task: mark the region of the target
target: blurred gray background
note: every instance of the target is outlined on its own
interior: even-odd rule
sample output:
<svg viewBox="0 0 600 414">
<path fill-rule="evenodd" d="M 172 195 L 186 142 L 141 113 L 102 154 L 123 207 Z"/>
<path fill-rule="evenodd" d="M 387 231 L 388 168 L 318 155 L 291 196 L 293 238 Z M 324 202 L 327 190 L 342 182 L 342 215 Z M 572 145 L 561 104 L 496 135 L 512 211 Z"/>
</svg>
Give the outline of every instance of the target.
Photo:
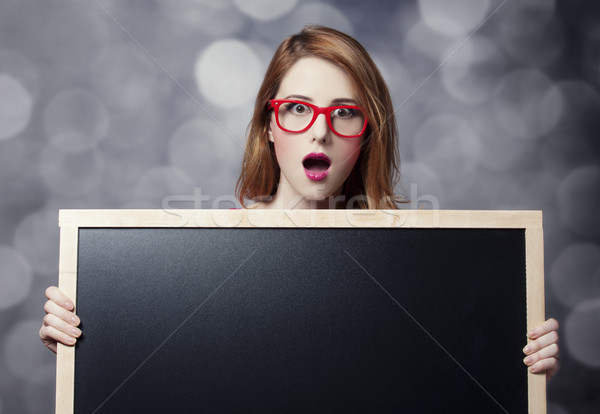
<svg viewBox="0 0 600 414">
<path fill-rule="evenodd" d="M 403 181 L 397 190 L 414 200 L 408 207 L 456 209 L 540 209 L 544 212 L 547 316 L 560 320 L 563 370 L 548 386 L 549 413 L 600 413 L 600 141 L 596 135 L 600 124 L 600 10 L 596 1 L 513 0 L 326 1 L 274 0 L 0 0 L 0 413 L 53 413 L 55 357 L 38 341 L 45 287 L 57 283 L 58 247 L 57 209 L 62 208 L 160 208 L 164 197 L 180 197 L 180 207 L 227 208 L 234 206 L 233 195 L 254 98 L 270 57 L 281 40 L 307 23 L 322 23 L 352 34 L 367 47 L 383 72 L 391 91 L 399 120 Z M 209 198 L 201 203 L 192 200 L 200 192 Z"/>
</svg>

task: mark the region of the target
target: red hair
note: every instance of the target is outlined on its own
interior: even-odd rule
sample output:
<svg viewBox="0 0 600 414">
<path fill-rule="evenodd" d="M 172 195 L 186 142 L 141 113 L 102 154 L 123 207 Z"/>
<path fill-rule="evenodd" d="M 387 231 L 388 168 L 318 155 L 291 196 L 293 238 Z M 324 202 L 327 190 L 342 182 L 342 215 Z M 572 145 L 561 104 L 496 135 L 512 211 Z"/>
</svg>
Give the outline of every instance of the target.
<svg viewBox="0 0 600 414">
<path fill-rule="evenodd" d="M 359 42 L 344 33 L 322 26 L 308 25 L 301 32 L 285 39 L 277 49 L 269 65 L 256 99 L 254 113 L 249 126 L 247 143 L 240 176 L 236 184 L 236 196 L 243 206 L 246 199 L 258 201 L 265 200 L 276 193 L 280 172 L 272 143 L 268 140 L 268 133 L 270 114 L 267 108 L 268 100 L 274 98 L 285 75 L 298 60 L 308 57 L 322 58 L 341 68 L 348 76 L 359 105 L 364 108 L 369 121 L 357 163 L 342 188 L 346 203 L 354 198 L 354 202 L 359 208 L 380 209 L 396 209 L 396 203 L 402 201 L 392 193 L 399 176 L 399 161 L 396 122 L 389 92 L 381 74 L 365 49 Z"/>
</svg>

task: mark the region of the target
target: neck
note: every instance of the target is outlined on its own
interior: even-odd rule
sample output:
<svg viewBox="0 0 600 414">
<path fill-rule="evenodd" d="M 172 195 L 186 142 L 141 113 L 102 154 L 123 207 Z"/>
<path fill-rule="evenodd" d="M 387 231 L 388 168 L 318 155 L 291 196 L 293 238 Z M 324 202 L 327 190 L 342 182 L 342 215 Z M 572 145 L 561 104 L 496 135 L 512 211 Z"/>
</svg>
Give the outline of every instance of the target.
<svg viewBox="0 0 600 414">
<path fill-rule="evenodd" d="M 260 208 L 279 209 L 341 209 L 345 208 L 344 198 L 342 195 L 342 189 L 341 187 L 333 194 L 327 196 L 322 199 L 318 199 L 314 200 L 303 197 L 295 191 L 288 185 L 282 185 L 281 179 L 276 193 L 271 199 L 260 203 Z"/>
</svg>

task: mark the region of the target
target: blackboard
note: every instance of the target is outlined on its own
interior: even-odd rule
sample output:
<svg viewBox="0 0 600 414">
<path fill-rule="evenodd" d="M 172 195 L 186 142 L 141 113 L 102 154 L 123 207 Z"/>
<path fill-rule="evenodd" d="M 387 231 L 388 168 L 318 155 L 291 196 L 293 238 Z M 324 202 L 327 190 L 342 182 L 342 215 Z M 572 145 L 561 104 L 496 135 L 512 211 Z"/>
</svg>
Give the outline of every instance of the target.
<svg viewBox="0 0 600 414">
<path fill-rule="evenodd" d="M 135 211 L 66 211 L 61 211 L 61 260 L 76 266 L 74 272 L 61 268 L 63 289 L 73 288 L 84 334 L 74 349 L 61 346 L 58 360 L 70 358 L 57 372 L 62 381 L 67 370 L 72 376 L 67 385 L 57 384 L 57 412 L 93 413 L 236 412 L 352 412 L 462 413 L 467 412 L 508 413 L 541 412 L 533 409 L 531 394 L 536 382 L 521 361 L 531 307 L 544 283 L 531 279 L 532 231 L 541 237 L 541 216 L 531 212 L 440 212 L 436 213 L 380 211 L 349 220 L 346 212 L 299 212 L 296 221 L 290 212 L 246 211 L 193 212 Z M 77 248 L 67 258 L 69 243 Z M 543 300 L 536 311 L 543 316 Z"/>
</svg>

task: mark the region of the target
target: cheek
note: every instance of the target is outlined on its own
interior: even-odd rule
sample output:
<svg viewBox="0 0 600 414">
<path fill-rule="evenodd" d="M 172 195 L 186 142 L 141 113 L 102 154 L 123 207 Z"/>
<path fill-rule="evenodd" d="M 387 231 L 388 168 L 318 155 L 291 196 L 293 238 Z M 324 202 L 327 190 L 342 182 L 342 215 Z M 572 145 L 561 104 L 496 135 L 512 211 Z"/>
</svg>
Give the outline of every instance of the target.
<svg viewBox="0 0 600 414">
<path fill-rule="evenodd" d="M 347 142 L 345 145 L 343 150 L 345 162 L 344 163 L 344 168 L 351 170 L 355 165 L 360 155 L 361 146 L 362 138 L 357 140 L 354 142 Z"/>
<path fill-rule="evenodd" d="M 290 158 L 290 157 L 294 155 L 296 149 L 294 146 L 294 140 L 289 137 L 286 132 L 280 130 L 274 122 L 271 125 L 271 129 L 272 133 L 271 135 L 274 146 L 275 154 L 280 167 L 283 167 Z"/>
</svg>

